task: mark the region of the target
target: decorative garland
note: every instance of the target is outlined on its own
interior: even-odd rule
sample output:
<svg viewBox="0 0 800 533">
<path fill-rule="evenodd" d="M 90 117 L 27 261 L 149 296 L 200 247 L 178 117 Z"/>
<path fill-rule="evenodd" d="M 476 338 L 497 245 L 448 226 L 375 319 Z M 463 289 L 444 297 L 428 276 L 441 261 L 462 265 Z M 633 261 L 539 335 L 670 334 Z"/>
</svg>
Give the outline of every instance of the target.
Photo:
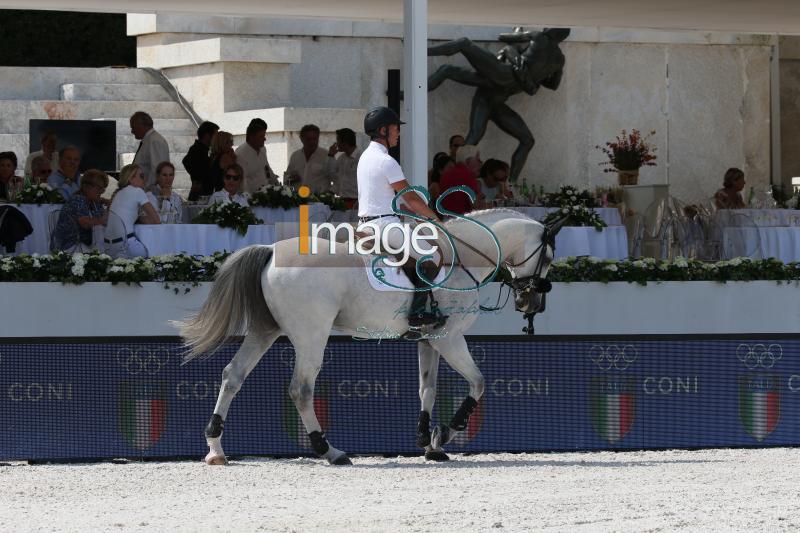
<svg viewBox="0 0 800 533">
<path fill-rule="evenodd" d="M 249 200 L 250 205 L 254 207 L 281 208 L 286 210 L 294 208 L 300 205 L 308 203 L 308 199 L 300 197 L 294 189 L 288 186 L 276 185 L 264 185 L 259 190 L 252 194 Z"/>
<path fill-rule="evenodd" d="M 52 255 L 23 254 L 0 258 L 0 282 L 57 282 L 79 284 L 86 282 L 103 282 L 137 284 L 145 282 L 180 282 L 193 284 L 212 281 L 218 269 L 229 253 L 216 253 L 211 256 L 165 255 L 148 258 L 114 259 L 102 253 L 73 254 L 59 252 Z M 549 269 L 548 278 L 553 282 L 625 282 L 645 285 L 649 282 L 684 281 L 750 281 L 763 280 L 800 282 L 800 263 L 785 264 L 775 259 L 757 260 L 738 258 L 729 261 L 707 262 L 678 258 L 673 261 L 659 261 L 651 259 L 613 261 L 587 257 L 567 257 L 554 262 Z"/>
<path fill-rule="evenodd" d="M 242 235 L 246 235 L 249 225 L 254 225 L 263 224 L 263 220 L 256 217 L 251 209 L 234 202 L 226 203 L 215 203 L 206 208 L 197 215 L 192 221 L 192 223 L 207 224 L 216 224 L 220 227 L 233 229 Z"/>
<path fill-rule="evenodd" d="M 47 204 L 63 204 L 65 201 L 61 193 L 55 190 L 49 185 L 45 183 L 39 184 L 29 184 L 24 186 L 16 195 L 15 200 L 17 205 L 26 204 L 34 204 L 38 205 Z"/>
</svg>

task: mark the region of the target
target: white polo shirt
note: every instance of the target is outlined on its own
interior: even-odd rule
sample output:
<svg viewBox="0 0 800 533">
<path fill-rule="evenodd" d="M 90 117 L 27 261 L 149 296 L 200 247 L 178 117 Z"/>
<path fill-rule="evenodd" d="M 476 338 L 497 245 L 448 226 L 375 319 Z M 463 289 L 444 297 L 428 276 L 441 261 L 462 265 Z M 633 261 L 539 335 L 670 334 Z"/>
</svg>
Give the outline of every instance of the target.
<svg viewBox="0 0 800 533">
<path fill-rule="evenodd" d="M 362 154 L 359 160 L 357 168 L 358 198 L 359 207 L 358 216 L 363 217 L 383 215 L 393 213 L 391 205 L 396 193 L 391 185 L 406 179 L 398 162 L 388 154 L 388 149 L 382 144 L 372 141 Z"/>
</svg>

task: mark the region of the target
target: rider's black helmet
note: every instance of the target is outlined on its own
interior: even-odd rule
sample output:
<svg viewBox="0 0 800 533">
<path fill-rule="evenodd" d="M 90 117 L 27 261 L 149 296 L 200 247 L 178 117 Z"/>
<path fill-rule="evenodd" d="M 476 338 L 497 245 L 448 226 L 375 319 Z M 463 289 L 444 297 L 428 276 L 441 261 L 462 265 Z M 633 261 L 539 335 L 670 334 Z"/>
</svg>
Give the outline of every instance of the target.
<svg viewBox="0 0 800 533">
<path fill-rule="evenodd" d="M 392 124 L 404 124 L 393 110 L 387 107 L 379 106 L 369 110 L 364 119 L 364 132 L 372 137 L 378 135 L 379 128 L 386 127 Z"/>
</svg>

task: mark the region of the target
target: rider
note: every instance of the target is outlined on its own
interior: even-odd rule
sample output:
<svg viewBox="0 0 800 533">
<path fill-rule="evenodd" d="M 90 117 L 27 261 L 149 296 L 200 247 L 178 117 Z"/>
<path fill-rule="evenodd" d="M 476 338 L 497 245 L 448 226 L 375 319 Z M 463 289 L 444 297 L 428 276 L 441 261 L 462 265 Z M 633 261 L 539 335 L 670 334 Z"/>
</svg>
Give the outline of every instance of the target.
<svg viewBox="0 0 800 533">
<path fill-rule="evenodd" d="M 409 186 L 400 166 L 388 153 L 388 149 L 397 145 L 401 122 L 397 114 L 388 107 L 374 107 L 366 115 L 364 121 L 364 130 L 372 140 L 361 156 L 357 168 L 359 219 L 361 223 L 369 221 L 381 227 L 393 222 L 398 224 L 400 220 L 392 210 L 392 201 L 397 193 Z M 441 314 L 426 310 L 426 303 L 431 291 L 415 291 L 408 318 L 410 328 L 417 328 L 427 325 L 444 323 Z M 408 209 L 418 215 L 439 222 L 439 219 L 420 196 L 413 192 L 404 195 L 402 199 Z M 410 259 L 402 268 L 416 288 L 431 287 L 417 275 L 415 253 L 412 249 Z M 428 260 L 420 264 L 420 269 L 424 277 L 433 281 L 440 266 Z M 400 231 L 391 232 L 387 239 L 394 249 L 401 244 L 393 241 L 403 237 Z"/>
</svg>

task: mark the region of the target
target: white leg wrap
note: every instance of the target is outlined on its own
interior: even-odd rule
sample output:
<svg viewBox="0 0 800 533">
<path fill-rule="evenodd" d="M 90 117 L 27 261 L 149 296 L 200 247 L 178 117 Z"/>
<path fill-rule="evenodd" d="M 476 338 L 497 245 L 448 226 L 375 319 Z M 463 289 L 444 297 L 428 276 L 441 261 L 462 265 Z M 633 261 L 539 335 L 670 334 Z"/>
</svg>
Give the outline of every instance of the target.
<svg viewBox="0 0 800 533">
<path fill-rule="evenodd" d="M 205 458 L 205 463 L 209 465 L 226 465 L 228 462 L 221 445 L 221 437 L 210 438 L 212 437 L 206 437 L 206 440 L 209 447 L 209 452 Z"/>
<path fill-rule="evenodd" d="M 322 456 L 332 464 L 336 462 L 340 458 L 346 455 L 346 453 L 342 451 L 335 448 L 329 444 L 329 448 L 327 452 Z"/>
</svg>

